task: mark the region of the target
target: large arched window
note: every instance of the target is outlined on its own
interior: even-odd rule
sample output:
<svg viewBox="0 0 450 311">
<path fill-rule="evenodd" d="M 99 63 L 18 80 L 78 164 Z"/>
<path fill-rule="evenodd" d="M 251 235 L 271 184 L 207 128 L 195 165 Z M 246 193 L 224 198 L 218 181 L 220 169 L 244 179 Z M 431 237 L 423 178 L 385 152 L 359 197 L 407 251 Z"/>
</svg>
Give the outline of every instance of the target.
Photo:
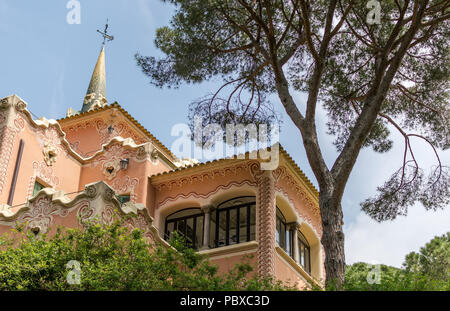
<svg viewBox="0 0 450 311">
<path fill-rule="evenodd" d="M 279 208 L 277 206 L 276 213 L 276 243 L 283 249 L 292 257 L 292 233 L 293 232 L 289 231 L 286 219 Z"/>
<path fill-rule="evenodd" d="M 224 202 L 219 205 L 216 210 L 211 216 L 211 227 L 214 227 L 214 236 L 213 247 L 218 247 L 250 241 L 255 239 L 256 227 L 256 210 L 255 197 L 239 197 Z"/>
<path fill-rule="evenodd" d="M 165 239 L 169 241 L 172 235 L 175 231 L 184 237 L 188 245 L 195 249 L 199 248 L 202 245 L 203 241 L 204 213 L 198 208 L 188 208 L 174 213 L 170 215 L 166 218 L 165 227 Z"/>
<path fill-rule="evenodd" d="M 310 253 L 311 253 L 309 244 L 304 236 L 301 232 L 298 232 L 298 243 L 299 261 L 300 265 L 305 269 L 305 271 L 311 274 L 311 266 Z"/>
</svg>

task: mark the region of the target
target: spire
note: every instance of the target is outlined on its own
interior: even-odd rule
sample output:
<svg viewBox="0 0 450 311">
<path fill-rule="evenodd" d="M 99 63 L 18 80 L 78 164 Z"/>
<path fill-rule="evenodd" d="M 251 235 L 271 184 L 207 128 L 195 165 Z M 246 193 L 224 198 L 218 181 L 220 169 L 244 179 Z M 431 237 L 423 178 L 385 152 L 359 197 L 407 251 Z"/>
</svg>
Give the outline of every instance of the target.
<svg viewBox="0 0 450 311">
<path fill-rule="evenodd" d="M 103 43 L 101 51 L 99 56 L 93 73 L 91 79 L 86 95 L 84 99 L 83 104 L 81 111 L 82 113 L 94 108 L 102 107 L 107 104 L 106 95 L 106 85 L 105 62 L 105 47 Z"/>
<path fill-rule="evenodd" d="M 107 20 L 104 31 L 97 30 L 97 32 L 101 34 L 103 38 L 103 42 L 101 51 L 99 56 L 93 73 L 91 79 L 86 95 L 84 99 L 82 108 L 81 113 L 85 112 L 95 108 L 102 107 L 107 105 L 106 92 L 106 85 L 105 62 L 105 45 L 106 41 L 111 41 L 115 38 L 108 34 L 108 20 Z"/>
</svg>

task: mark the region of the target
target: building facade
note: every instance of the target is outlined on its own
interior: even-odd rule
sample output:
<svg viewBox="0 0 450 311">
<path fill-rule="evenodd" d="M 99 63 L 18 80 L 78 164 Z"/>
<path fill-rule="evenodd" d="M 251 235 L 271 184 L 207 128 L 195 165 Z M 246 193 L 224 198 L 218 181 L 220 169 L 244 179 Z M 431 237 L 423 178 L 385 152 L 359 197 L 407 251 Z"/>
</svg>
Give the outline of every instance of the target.
<svg viewBox="0 0 450 311">
<path fill-rule="evenodd" d="M 57 226 L 81 227 L 84 220 L 99 219 L 106 223 L 112 221 L 113 214 L 134 214 L 138 217 L 127 218 L 127 226 L 143 229 L 146 237 L 157 243 L 166 243 L 174 231 L 179 232 L 193 248 L 206 255 L 219 266 L 219 271 L 226 271 L 248 257 L 258 274 L 297 284 L 298 288 L 309 288 L 313 284 L 323 287 L 324 273 L 324 251 L 320 242 L 322 231 L 317 191 L 293 160 L 283 148 L 279 147 L 279 166 L 274 170 L 261 170 L 261 159 L 229 158 L 203 163 L 193 160 L 180 160 L 117 103 L 109 104 L 106 98 L 105 51 L 103 46 L 98 59 L 81 110 L 68 109 L 67 116 L 59 120 L 33 119 L 25 101 L 15 95 L 0 99 L 0 234 L 7 233 L 19 223 L 25 224 L 35 234 L 53 234 Z"/>
</svg>

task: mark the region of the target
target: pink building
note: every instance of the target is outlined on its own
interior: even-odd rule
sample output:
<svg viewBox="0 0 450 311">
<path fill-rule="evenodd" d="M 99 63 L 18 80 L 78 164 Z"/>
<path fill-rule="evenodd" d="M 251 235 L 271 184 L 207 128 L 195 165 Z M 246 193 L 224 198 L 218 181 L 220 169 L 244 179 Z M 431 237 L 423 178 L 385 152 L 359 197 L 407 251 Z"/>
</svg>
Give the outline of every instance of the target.
<svg viewBox="0 0 450 311">
<path fill-rule="evenodd" d="M 231 268 L 245 256 L 254 255 L 252 261 L 259 275 L 270 275 L 282 280 L 297 284 L 299 288 L 309 287 L 313 284 L 323 286 L 324 274 L 324 251 L 320 242 L 322 231 L 317 191 L 286 151 L 279 148 L 279 167 L 271 171 L 261 169 L 259 159 L 224 159 L 203 163 L 179 160 L 159 141 L 117 103 L 109 104 L 106 99 L 105 54 L 103 47 L 94 70 L 81 111 L 68 110 L 66 117 L 58 120 L 33 119 L 24 101 L 15 95 L 0 99 L 0 234 L 8 232 L 18 223 L 25 223 L 36 235 L 55 232 L 56 226 L 81 227 L 80 221 L 97 217 L 105 222 L 111 221 L 114 211 L 123 214 L 133 213 L 138 215 L 127 222 L 129 226 L 144 229 L 148 238 L 163 244 L 175 230 L 183 234 L 192 247 L 205 254 L 224 271 Z"/>
</svg>

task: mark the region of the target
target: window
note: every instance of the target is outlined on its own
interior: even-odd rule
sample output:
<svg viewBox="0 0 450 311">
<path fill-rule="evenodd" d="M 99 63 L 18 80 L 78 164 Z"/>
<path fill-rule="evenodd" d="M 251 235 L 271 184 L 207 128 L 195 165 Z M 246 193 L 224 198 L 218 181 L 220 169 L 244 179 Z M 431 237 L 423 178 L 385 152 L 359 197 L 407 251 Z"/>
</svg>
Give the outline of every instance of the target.
<svg viewBox="0 0 450 311">
<path fill-rule="evenodd" d="M 298 248 L 300 265 L 304 268 L 306 272 L 311 273 L 310 251 L 310 247 L 309 244 L 304 236 L 301 232 L 298 232 Z"/>
<path fill-rule="evenodd" d="M 277 206 L 276 215 L 276 243 L 292 257 L 292 232 L 288 230 L 288 226 L 287 226 L 285 217 L 279 209 Z"/>
<path fill-rule="evenodd" d="M 166 218 L 165 229 L 165 239 L 169 241 L 172 235 L 175 231 L 179 234 L 185 238 L 186 244 L 195 249 L 199 248 L 203 242 L 203 233 L 204 213 L 198 208 L 188 208 L 174 213 L 170 215 Z"/>
<path fill-rule="evenodd" d="M 130 201 L 130 195 L 128 194 L 124 195 L 117 195 L 117 199 L 119 200 L 121 206 L 126 203 Z"/>
<path fill-rule="evenodd" d="M 37 181 L 35 181 L 33 192 L 33 196 L 34 196 L 41 190 L 45 188 L 46 187 Z"/>
<path fill-rule="evenodd" d="M 215 232 L 215 237 L 213 243 L 213 247 L 219 247 L 227 245 L 231 245 L 254 240 L 256 233 L 256 210 L 255 197 L 239 197 L 226 201 L 219 205 L 215 212 L 211 216 L 211 228 L 214 224 Z"/>
</svg>

